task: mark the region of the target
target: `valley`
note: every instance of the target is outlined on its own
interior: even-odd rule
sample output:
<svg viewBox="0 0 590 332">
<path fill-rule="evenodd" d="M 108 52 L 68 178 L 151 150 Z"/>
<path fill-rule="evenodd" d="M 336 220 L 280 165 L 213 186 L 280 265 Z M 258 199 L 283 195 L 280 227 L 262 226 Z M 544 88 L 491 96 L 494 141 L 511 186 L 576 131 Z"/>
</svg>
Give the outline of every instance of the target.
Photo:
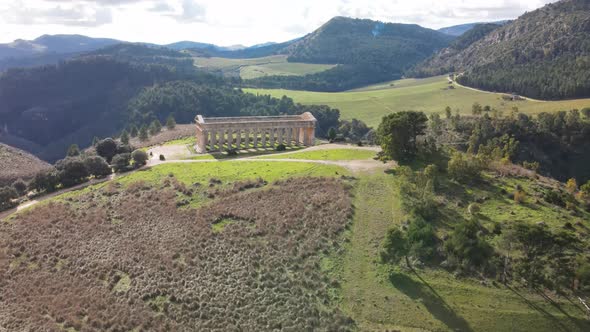
<svg viewBox="0 0 590 332">
<path fill-rule="evenodd" d="M 383 116 L 394 111 L 411 110 L 443 114 L 446 106 L 451 107 L 453 114 L 458 111 L 461 115 L 471 115 L 472 105 L 477 102 L 482 105 L 488 105 L 500 111 L 505 115 L 509 115 L 513 107 L 517 107 L 519 111 L 528 114 L 537 114 L 543 112 L 553 112 L 561 110 L 582 109 L 590 106 L 590 98 L 558 101 L 533 101 L 529 100 L 515 101 L 507 101 L 502 98 L 503 94 L 478 91 L 455 85 L 455 89 L 449 89 L 449 84 L 446 75 L 422 79 L 406 79 L 382 83 L 348 91 L 332 93 L 275 89 L 244 89 L 244 91 L 255 94 L 263 95 L 267 94 L 277 98 L 288 96 L 298 103 L 307 104 L 324 104 L 339 109 L 343 118 L 348 119 L 356 118 L 365 122 L 370 126 L 376 127 Z"/>
<path fill-rule="evenodd" d="M 287 56 L 281 55 L 275 55 L 260 58 L 240 59 L 213 57 L 208 58 L 202 57 L 194 57 L 195 66 L 205 68 L 208 70 L 219 70 L 224 76 L 236 76 L 245 79 L 252 79 L 267 76 L 299 76 L 316 73 L 333 68 L 336 65 L 316 64 L 289 62 L 287 60 Z"/>
</svg>

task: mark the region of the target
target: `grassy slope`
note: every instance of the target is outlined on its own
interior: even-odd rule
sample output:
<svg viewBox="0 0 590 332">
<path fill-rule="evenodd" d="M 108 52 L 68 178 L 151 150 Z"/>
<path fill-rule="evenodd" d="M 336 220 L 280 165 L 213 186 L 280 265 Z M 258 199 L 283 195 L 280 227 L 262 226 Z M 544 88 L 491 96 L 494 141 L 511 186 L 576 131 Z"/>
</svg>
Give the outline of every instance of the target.
<svg viewBox="0 0 590 332">
<path fill-rule="evenodd" d="M 298 76 L 320 72 L 334 67 L 334 65 L 317 64 L 295 63 L 287 62 L 287 57 L 282 55 L 264 57 L 249 59 L 232 59 L 216 57 L 207 58 L 195 57 L 195 65 L 202 67 L 206 67 L 214 69 L 219 69 L 226 74 L 239 73 L 240 77 L 244 79 L 251 79 L 263 76 L 274 75 L 294 75 Z"/>
<path fill-rule="evenodd" d="M 447 272 L 424 269 L 415 274 L 396 271 L 392 274 L 376 260 L 386 229 L 405 220 L 401 209 L 397 184 L 394 176 L 382 173 L 360 176 L 355 186 L 355 216 L 352 228 L 347 234 L 349 243 L 344 253 L 327 258 L 322 267 L 339 280 L 342 287 L 336 291 L 342 310 L 353 318 L 361 330 L 398 329 L 402 331 L 444 331 L 448 330 L 475 331 L 533 331 L 580 330 L 576 325 L 583 314 L 576 305 L 559 300 L 559 308 L 524 290 L 511 290 L 501 286 L 483 286 L 477 280 L 456 279 Z M 171 174 L 189 186 L 197 181 L 205 185 L 210 178 L 217 178 L 226 183 L 234 181 L 261 177 L 269 182 L 292 176 L 336 176 L 348 174 L 343 168 L 333 166 L 301 163 L 279 162 L 251 162 L 226 161 L 222 162 L 185 164 L 165 164 L 121 177 L 115 181 L 125 185 L 141 180 L 157 184 Z M 487 195 L 491 198 L 482 207 L 482 214 L 498 220 L 495 211 L 504 210 L 508 214 L 514 203 L 494 194 L 496 190 L 488 186 L 465 195 Z M 498 180 L 496 189 L 515 186 L 515 180 Z M 527 191 L 531 184 L 520 179 L 520 183 Z M 526 212 L 519 212 L 518 216 L 529 216 Z M 60 196 L 65 199 L 76 192 Z M 90 187 L 83 191 L 91 191 L 96 187 Z M 565 316 L 570 315 L 575 318 L 569 319 Z M 540 209 L 539 213 L 548 212 Z"/>
<path fill-rule="evenodd" d="M 558 300 L 559 305 L 555 306 L 536 295 L 521 289 L 512 290 L 502 286 L 484 286 L 475 280 L 454 278 L 450 273 L 428 269 L 418 270 L 417 274 L 389 270 L 377 262 L 380 245 L 387 229 L 402 222 L 404 217 L 400 207 L 398 190 L 393 176 L 384 174 L 360 177 L 356 187 L 355 202 L 355 221 L 350 235 L 350 242 L 345 254 L 335 259 L 330 270 L 342 280 L 341 308 L 354 319 L 362 330 L 368 331 L 390 329 L 405 331 L 445 331 L 449 330 L 472 331 L 540 331 L 583 330 L 582 321 L 584 314 L 580 307 L 562 299 Z M 510 202 L 494 197 L 483 206 L 483 214 L 502 208 L 506 209 Z M 484 194 L 480 190 L 475 194 Z"/>
<path fill-rule="evenodd" d="M 290 159 L 313 160 L 364 160 L 373 158 L 376 154 L 374 151 L 357 149 L 329 149 L 325 150 L 303 151 L 295 153 L 285 154 L 278 154 L 271 156 L 264 156 L 259 158 L 268 159 Z"/>
<path fill-rule="evenodd" d="M 525 113 L 531 113 L 548 112 L 578 108 L 590 107 L 590 99 L 549 102 L 527 101 L 508 102 L 503 100 L 500 94 L 480 92 L 461 87 L 452 90 L 447 88 L 448 84 L 445 75 L 423 79 L 407 79 L 379 84 L 351 91 L 335 93 L 328 93 L 271 89 L 244 89 L 248 92 L 262 94 L 269 94 L 275 97 L 286 95 L 303 104 L 326 104 L 339 109 L 344 119 L 358 118 L 364 121 L 369 125 L 375 127 L 379 124 L 382 116 L 395 111 L 408 110 L 417 110 L 429 113 L 444 113 L 444 109 L 448 104 L 453 110 L 457 109 L 464 114 L 470 114 L 473 103 L 478 102 L 483 105 L 489 105 L 507 114 L 515 106 Z"/>
</svg>

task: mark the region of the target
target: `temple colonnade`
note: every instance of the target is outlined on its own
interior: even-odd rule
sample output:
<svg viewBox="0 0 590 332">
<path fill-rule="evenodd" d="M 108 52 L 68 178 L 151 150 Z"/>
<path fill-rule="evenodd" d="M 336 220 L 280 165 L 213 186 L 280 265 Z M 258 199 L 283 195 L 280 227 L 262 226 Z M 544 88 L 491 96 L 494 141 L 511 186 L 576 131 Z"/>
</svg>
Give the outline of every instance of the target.
<svg viewBox="0 0 590 332">
<path fill-rule="evenodd" d="M 207 118 L 198 115 L 196 119 L 196 128 L 197 142 L 196 149 L 198 153 L 203 153 L 233 149 L 240 150 L 254 148 L 274 148 L 278 145 L 282 144 L 286 146 L 310 146 L 314 144 L 316 120 L 311 113 L 307 112 L 300 115 L 272 116 L 227 117 Z"/>
</svg>

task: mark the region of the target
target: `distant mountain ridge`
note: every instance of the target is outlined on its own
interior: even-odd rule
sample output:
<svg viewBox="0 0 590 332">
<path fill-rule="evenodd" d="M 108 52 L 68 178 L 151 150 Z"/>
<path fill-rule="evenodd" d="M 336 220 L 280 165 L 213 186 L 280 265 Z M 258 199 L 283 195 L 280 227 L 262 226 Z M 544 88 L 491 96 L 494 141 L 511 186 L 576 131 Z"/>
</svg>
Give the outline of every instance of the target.
<svg viewBox="0 0 590 332">
<path fill-rule="evenodd" d="M 462 35 L 472 29 L 478 25 L 490 24 L 499 25 L 503 25 L 511 21 L 508 20 L 500 20 L 502 21 L 486 22 L 480 22 L 470 23 L 441 28 L 436 31 L 438 31 L 449 35 L 458 37 Z"/>
<path fill-rule="evenodd" d="M 419 65 L 416 72 L 424 72 L 440 70 L 447 70 L 462 73 L 458 80 L 462 84 L 491 91 L 518 93 L 528 97 L 540 99 L 557 99 L 590 97 L 590 0 L 562 0 L 525 14 L 513 21 L 497 29 L 493 29 L 467 47 L 452 54 L 445 54 L 449 49 L 443 50 L 424 64 Z"/>
</svg>

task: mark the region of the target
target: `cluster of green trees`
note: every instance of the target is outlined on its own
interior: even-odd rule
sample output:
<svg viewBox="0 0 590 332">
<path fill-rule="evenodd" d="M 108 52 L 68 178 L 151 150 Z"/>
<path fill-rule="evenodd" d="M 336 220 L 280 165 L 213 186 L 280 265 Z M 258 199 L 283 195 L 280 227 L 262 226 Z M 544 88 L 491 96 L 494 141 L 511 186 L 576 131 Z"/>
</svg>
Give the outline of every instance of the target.
<svg viewBox="0 0 590 332">
<path fill-rule="evenodd" d="M 547 60 L 541 60 L 525 63 L 515 63 L 522 60 L 508 61 L 499 61 L 474 68 L 459 76 L 457 82 L 468 86 L 486 90 L 521 94 L 528 97 L 547 100 L 574 98 L 584 98 L 590 96 L 590 55 L 582 56 L 569 55 Z M 590 54 L 590 48 L 587 53 Z"/>
<path fill-rule="evenodd" d="M 189 123 L 193 121 L 196 114 L 200 114 L 204 116 L 248 116 L 252 115 L 261 116 L 299 114 L 310 111 L 317 119 L 316 134 L 321 137 L 327 137 L 329 128 L 340 128 L 340 111 L 324 105 L 304 105 L 295 103 L 292 99 L 285 96 L 281 98 L 274 98 L 269 95 L 256 95 L 248 93 L 229 87 L 219 87 L 204 85 L 188 81 L 175 81 L 146 88 L 130 101 L 128 107 L 128 123 L 139 126 L 156 121 L 163 121 L 173 113 L 174 119 L 180 123 Z M 355 129 L 359 124 L 358 119 L 355 123 Z"/>
<path fill-rule="evenodd" d="M 484 116 L 472 117 L 462 117 L 455 115 L 444 121 L 445 132 L 455 132 L 457 139 L 452 143 L 460 147 L 466 140 L 465 149 L 474 154 L 482 154 L 498 159 L 531 165 L 538 162 L 537 170 L 565 182 L 568 178 L 576 178 L 582 182 L 590 180 L 590 170 L 586 167 L 590 150 L 586 143 L 590 138 L 590 111 L 585 109 L 581 112 L 577 110 L 563 111 L 551 113 L 541 113 L 535 116 L 531 116 L 519 112 L 515 109 L 510 115 L 503 117 L 497 115 L 491 116 L 492 112 L 484 112 Z"/>
<path fill-rule="evenodd" d="M 518 154 L 521 144 L 515 137 L 516 131 L 522 131 L 521 135 L 538 135 L 546 130 L 568 143 L 586 138 L 588 122 L 580 118 L 578 110 L 554 114 L 543 114 L 533 119 L 515 112 L 508 118 L 492 118 L 487 115 L 474 118 L 457 118 L 448 111 L 448 119 L 443 120 L 436 116 L 431 117 L 430 128 L 426 129 L 425 115 L 418 112 L 400 112 L 384 117 L 376 138 L 382 145 L 386 157 L 409 161 L 417 160 L 438 162 L 415 172 L 405 165 L 396 169 L 402 206 L 408 217 L 401 227 L 395 226 L 386 233 L 380 257 L 382 262 L 397 264 L 402 258 L 411 269 L 419 261 L 468 274 L 485 275 L 506 282 L 514 280 L 524 280 L 528 286 L 547 288 L 555 290 L 576 289 L 590 290 L 590 258 L 584 251 L 584 243 L 572 232 L 573 226 L 567 223 L 562 229 L 551 229 L 543 223 L 532 223 L 517 221 L 510 223 L 496 223 L 492 232 L 482 225 L 477 202 L 468 206 L 469 218 L 456 213 L 454 206 L 446 206 L 440 202 L 449 202 L 457 192 L 456 187 L 481 180 L 482 171 L 490 168 L 493 160 L 507 163 Z M 543 198 L 546 202 L 575 212 L 580 206 L 590 211 L 590 181 L 578 188 L 577 181 L 569 179 L 565 190 L 546 189 Z M 469 134 L 464 153 L 441 146 L 430 147 L 426 135 L 436 136 L 453 130 L 466 130 Z M 523 204 L 526 198 L 526 191 L 517 185 L 510 195 L 516 204 Z M 444 237 L 437 237 L 437 228 L 447 226 L 451 221 L 453 226 Z M 438 151 L 434 158 L 424 158 L 423 149 Z"/>
</svg>

